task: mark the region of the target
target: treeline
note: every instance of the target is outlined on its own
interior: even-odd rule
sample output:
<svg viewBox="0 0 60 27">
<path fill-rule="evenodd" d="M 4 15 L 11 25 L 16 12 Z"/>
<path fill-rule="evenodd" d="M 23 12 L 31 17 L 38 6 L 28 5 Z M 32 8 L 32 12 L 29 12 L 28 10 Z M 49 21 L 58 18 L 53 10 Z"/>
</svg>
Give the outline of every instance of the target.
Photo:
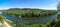
<svg viewBox="0 0 60 27">
<path fill-rule="evenodd" d="M 57 10 L 47 10 L 37 9 L 25 8 L 11 8 L 7 10 L 2 11 L 10 15 L 17 15 L 23 17 L 38 17 L 49 16 L 54 14 L 57 13 Z"/>
</svg>

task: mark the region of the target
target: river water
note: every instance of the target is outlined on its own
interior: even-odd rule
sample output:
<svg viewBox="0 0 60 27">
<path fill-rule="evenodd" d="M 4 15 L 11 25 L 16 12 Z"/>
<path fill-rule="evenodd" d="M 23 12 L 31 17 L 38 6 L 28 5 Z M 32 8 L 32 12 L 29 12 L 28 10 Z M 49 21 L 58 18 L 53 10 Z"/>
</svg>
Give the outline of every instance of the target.
<svg viewBox="0 0 60 27">
<path fill-rule="evenodd" d="M 20 23 L 31 24 L 42 24 L 46 23 L 51 22 L 55 19 L 56 19 L 59 13 L 60 12 L 57 13 L 53 15 L 41 18 L 39 18 L 35 20 L 28 21 L 23 19 L 24 18 L 19 18 L 13 17 L 5 13 L 1 14 L 6 17 L 6 19 L 13 21 L 13 23 Z"/>
</svg>

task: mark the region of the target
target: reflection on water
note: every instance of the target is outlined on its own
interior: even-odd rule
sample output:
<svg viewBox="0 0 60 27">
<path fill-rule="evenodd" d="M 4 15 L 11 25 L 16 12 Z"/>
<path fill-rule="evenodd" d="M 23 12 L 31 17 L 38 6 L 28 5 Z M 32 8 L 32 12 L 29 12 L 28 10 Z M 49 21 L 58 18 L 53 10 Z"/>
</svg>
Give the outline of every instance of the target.
<svg viewBox="0 0 60 27">
<path fill-rule="evenodd" d="M 44 23 L 51 22 L 55 19 L 56 19 L 58 14 L 56 14 L 54 15 L 41 18 L 36 19 L 38 20 L 34 20 L 30 22 L 27 22 L 33 24 L 39 23 L 37 24 L 42 23 L 40 24 Z M 28 21 L 23 20 L 26 22 Z"/>
<path fill-rule="evenodd" d="M 33 20 L 27 21 L 29 20 L 24 20 L 24 18 L 17 18 L 9 15 L 5 13 L 1 14 L 6 17 L 8 19 L 12 21 L 14 22 L 12 23 L 22 23 L 31 24 L 35 24 L 39 23 L 37 24 L 42 23 L 40 24 L 44 23 L 51 22 L 55 19 L 57 18 L 58 13 L 57 13 L 53 15 L 41 18 L 35 19 L 37 20 Z"/>
</svg>

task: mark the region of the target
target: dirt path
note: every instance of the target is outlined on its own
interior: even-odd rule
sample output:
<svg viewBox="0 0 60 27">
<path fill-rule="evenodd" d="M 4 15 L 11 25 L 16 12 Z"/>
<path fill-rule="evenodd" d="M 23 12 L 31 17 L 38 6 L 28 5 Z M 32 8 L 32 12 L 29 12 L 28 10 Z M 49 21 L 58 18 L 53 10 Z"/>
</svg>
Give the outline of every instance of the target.
<svg viewBox="0 0 60 27">
<path fill-rule="evenodd" d="M 3 26 L 4 27 L 11 27 L 5 20 Z"/>
</svg>

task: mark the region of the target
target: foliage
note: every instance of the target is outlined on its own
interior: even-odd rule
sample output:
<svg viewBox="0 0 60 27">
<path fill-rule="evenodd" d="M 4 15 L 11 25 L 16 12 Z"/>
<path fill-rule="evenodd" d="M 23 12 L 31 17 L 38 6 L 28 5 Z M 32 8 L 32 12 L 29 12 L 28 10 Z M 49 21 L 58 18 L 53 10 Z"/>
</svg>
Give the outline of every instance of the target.
<svg viewBox="0 0 60 27">
<path fill-rule="evenodd" d="M 57 8 L 60 12 L 60 1 L 57 7 Z"/>
<path fill-rule="evenodd" d="M 8 14 L 11 15 L 18 15 L 22 17 L 40 17 L 49 16 L 54 14 L 57 13 L 57 10 L 47 10 L 37 9 L 25 8 L 19 9 L 21 8 L 11 8 L 8 10 L 3 11 L 3 12 Z"/>
</svg>

